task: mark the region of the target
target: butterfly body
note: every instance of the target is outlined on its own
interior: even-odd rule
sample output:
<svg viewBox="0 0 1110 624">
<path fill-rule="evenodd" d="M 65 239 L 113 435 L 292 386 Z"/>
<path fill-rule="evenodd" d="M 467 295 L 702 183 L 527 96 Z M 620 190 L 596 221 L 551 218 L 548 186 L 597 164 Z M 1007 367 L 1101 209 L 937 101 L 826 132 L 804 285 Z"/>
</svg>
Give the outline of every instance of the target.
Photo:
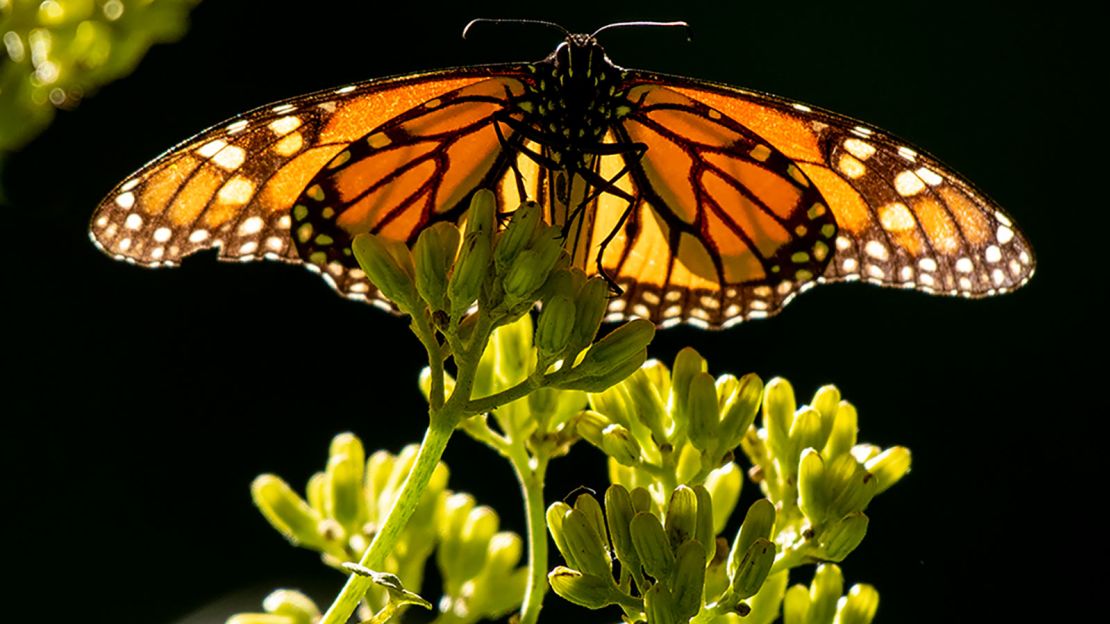
<svg viewBox="0 0 1110 624">
<path fill-rule="evenodd" d="M 574 264 L 611 279 L 622 293 L 610 304 L 611 317 L 641 316 L 665 325 L 683 321 L 714 328 L 777 312 L 798 293 L 819 282 L 859 279 L 937 293 L 982 296 L 1017 288 L 1033 274 L 1032 252 L 1007 215 L 960 177 L 904 142 L 844 117 L 776 97 L 720 85 L 620 68 L 611 62 L 593 35 L 569 35 L 548 58 L 532 63 L 464 68 L 369 82 L 295 98 L 221 124 L 168 152 L 113 191 L 93 216 L 92 239 L 112 255 L 149 265 L 171 264 L 198 249 L 220 247 L 221 257 L 245 260 L 266 257 L 299 262 L 317 270 L 342 294 L 388 306 L 354 261 L 349 245 L 355 234 L 369 232 L 411 243 L 425 226 L 440 220 L 459 221 L 476 189 L 494 188 L 506 213 L 528 198 L 540 201 L 550 222 L 562 228 Z"/>
</svg>

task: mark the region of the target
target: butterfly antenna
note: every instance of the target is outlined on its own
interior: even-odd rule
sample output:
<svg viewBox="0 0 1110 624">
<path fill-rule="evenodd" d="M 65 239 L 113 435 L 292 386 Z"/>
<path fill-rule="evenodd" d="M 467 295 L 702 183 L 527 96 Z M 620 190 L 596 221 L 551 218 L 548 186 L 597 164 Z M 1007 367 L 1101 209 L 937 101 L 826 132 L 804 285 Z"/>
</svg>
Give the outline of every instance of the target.
<svg viewBox="0 0 1110 624">
<path fill-rule="evenodd" d="M 556 23 L 548 21 L 531 19 L 517 18 L 479 18 L 471 20 L 464 28 L 462 35 L 463 39 L 467 39 L 470 30 L 478 23 L 505 24 L 528 24 L 539 25 L 555 29 L 562 33 L 566 37 L 570 37 L 571 33 L 564 27 Z"/>
<path fill-rule="evenodd" d="M 689 24 L 683 21 L 662 22 L 652 21 L 632 21 L 626 22 L 611 23 L 601 27 L 591 34 L 591 38 L 594 38 L 602 32 L 608 30 L 627 27 L 681 27 L 685 29 L 687 41 L 692 41 L 692 29 Z"/>
</svg>

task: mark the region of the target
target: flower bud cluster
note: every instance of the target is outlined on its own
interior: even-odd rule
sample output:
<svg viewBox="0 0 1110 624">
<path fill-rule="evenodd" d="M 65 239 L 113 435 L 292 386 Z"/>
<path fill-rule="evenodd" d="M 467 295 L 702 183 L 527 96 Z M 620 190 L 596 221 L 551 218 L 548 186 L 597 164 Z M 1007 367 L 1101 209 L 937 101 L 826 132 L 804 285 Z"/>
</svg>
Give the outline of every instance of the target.
<svg viewBox="0 0 1110 624">
<path fill-rule="evenodd" d="M 856 584 L 851 587 L 846 595 L 842 595 L 844 588 L 844 580 L 839 567 L 834 564 L 818 565 L 811 584 L 807 587 L 800 584 L 792 586 L 786 593 L 783 602 L 784 620 L 792 624 L 871 624 L 878 607 L 879 596 L 874 587 L 866 584 Z"/>
<path fill-rule="evenodd" d="M 264 613 L 243 613 L 234 615 L 227 620 L 226 624 L 316 624 L 321 616 L 321 612 L 313 600 L 304 594 L 295 590 L 279 589 L 266 596 L 263 601 Z"/>
<path fill-rule="evenodd" d="M 658 483 L 657 475 L 662 471 L 675 476 L 674 483 L 690 485 L 714 482 L 723 487 L 722 497 L 732 502 L 721 507 L 714 523 L 722 529 L 739 493 L 740 476 L 732 463 L 733 452 L 750 428 L 758 413 L 764 383 L 753 373 L 739 378 L 727 374 L 714 378 L 707 371 L 707 363 L 694 349 L 686 348 L 679 352 L 671 369 L 657 360 L 649 361 L 619 384 L 589 396 L 591 410 L 579 416 L 578 431 L 582 437 L 609 455 L 611 480 L 630 488 L 643 487 L 650 489 L 658 504 L 669 497 L 671 488 Z"/>
<path fill-rule="evenodd" d="M 515 533 L 498 531 L 499 517 L 490 507 L 477 505 L 471 495 L 447 491 L 448 469 L 443 463 L 438 465 L 411 518 L 381 571 L 366 571 L 373 574 L 396 575 L 396 589 L 388 583 L 377 583 L 366 596 L 374 612 L 404 596 L 403 590 L 420 591 L 426 562 L 435 550 L 445 589 L 441 607 L 467 616 L 460 623 L 503 614 L 521 602 L 526 570 L 518 567 L 522 542 Z M 396 455 L 381 450 L 366 458 L 361 442 L 355 435 L 345 432 L 332 440 L 326 470 L 310 477 L 305 499 L 297 494 L 280 478 L 271 474 L 261 475 L 251 484 L 254 501 L 266 519 L 292 543 L 320 552 L 328 565 L 347 572 L 354 561 L 359 561 L 392 507 L 416 459 L 417 446 L 411 444 Z M 256 624 L 253 619 L 238 624 Z"/>
<path fill-rule="evenodd" d="M 572 506 L 558 501 L 547 510 L 548 528 L 566 563 L 549 573 L 549 582 L 556 593 L 575 604 L 594 609 L 614 604 L 621 606 L 630 622 L 645 619 L 650 624 L 684 623 L 700 613 L 709 618 L 746 613 L 751 609 L 743 601 L 757 594 L 767 578 L 775 558 L 775 545 L 770 540 L 775 511 L 765 499 L 752 506 L 730 550 L 725 541 L 716 538 L 712 498 L 705 486 L 678 486 L 659 515 L 651 494 L 644 488 L 629 490 L 616 483 L 605 492 L 603 508 L 591 494 L 579 495 Z"/>
<path fill-rule="evenodd" d="M 752 462 L 762 490 L 780 511 L 780 522 L 776 530 L 776 539 L 783 554 L 777 567 L 781 569 L 812 561 L 840 561 L 856 548 L 866 533 L 869 520 L 864 511 L 873 498 L 901 479 L 909 470 L 912 456 L 906 447 L 896 446 L 884 450 L 873 445 L 857 443 L 858 416 L 853 404 L 841 400 L 839 389 L 832 385 L 819 388 L 809 405 L 797 406 L 792 386 L 785 379 L 775 378 L 768 383 L 763 395 L 761 428 L 750 430 L 741 447 Z"/>
</svg>

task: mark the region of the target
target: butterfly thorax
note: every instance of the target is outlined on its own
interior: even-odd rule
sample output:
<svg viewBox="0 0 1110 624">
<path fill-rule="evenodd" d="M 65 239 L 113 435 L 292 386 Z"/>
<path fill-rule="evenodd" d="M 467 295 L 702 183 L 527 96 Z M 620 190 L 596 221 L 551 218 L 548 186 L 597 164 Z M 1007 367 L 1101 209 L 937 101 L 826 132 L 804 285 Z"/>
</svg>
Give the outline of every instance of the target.
<svg viewBox="0 0 1110 624">
<path fill-rule="evenodd" d="M 599 44 L 589 35 L 573 35 L 557 47 L 549 57 L 534 65 L 536 76 L 530 86 L 529 99 L 534 102 L 534 107 L 524 119 L 545 135 L 545 145 L 555 158 L 572 169 L 583 164 L 581 160 L 584 155 L 594 153 L 612 124 L 622 100 L 618 91 L 623 71 L 610 61 Z"/>
</svg>

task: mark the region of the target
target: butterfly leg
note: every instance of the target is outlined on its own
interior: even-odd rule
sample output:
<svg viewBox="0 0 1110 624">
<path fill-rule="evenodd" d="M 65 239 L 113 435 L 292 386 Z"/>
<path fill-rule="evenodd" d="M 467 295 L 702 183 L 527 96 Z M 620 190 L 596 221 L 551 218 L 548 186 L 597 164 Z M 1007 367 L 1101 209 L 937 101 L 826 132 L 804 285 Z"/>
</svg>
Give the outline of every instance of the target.
<svg viewBox="0 0 1110 624">
<path fill-rule="evenodd" d="M 495 115 L 493 121 L 494 130 L 500 144 L 501 148 L 507 152 L 515 152 L 519 153 L 528 150 L 516 139 L 520 135 L 514 131 L 513 140 L 511 141 L 505 137 L 501 127 L 501 123 L 506 123 L 510 118 L 505 115 L 505 119 L 500 119 Z M 519 195 L 522 199 L 527 198 L 524 179 L 514 158 L 509 158 L 509 164 L 513 171 L 516 182 Z"/>
</svg>

